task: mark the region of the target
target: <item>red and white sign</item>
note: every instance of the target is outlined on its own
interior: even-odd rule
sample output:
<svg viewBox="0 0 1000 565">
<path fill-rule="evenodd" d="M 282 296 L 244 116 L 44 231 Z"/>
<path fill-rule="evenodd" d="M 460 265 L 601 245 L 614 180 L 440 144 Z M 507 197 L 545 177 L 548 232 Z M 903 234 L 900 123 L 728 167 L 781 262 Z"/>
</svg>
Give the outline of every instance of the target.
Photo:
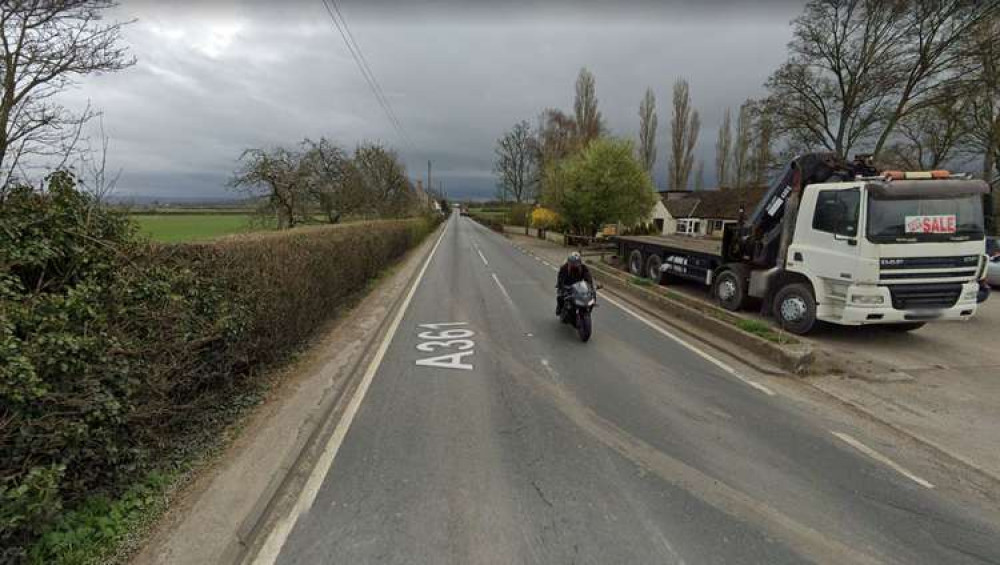
<svg viewBox="0 0 1000 565">
<path fill-rule="evenodd" d="M 957 228 L 956 215 L 923 215 L 919 216 L 905 216 L 905 233 L 942 234 L 955 233 Z"/>
</svg>

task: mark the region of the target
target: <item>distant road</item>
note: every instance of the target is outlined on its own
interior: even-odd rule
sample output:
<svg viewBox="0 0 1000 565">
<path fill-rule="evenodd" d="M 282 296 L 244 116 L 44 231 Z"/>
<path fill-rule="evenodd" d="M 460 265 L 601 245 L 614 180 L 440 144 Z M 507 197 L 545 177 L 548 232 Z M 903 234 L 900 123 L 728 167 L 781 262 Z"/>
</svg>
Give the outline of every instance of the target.
<svg viewBox="0 0 1000 565">
<path fill-rule="evenodd" d="M 790 401 L 748 371 L 680 343 L 661 328 L 603 295 L 594 316 L 595 337 L 586 345 L 554 317 L 554 268 L 518 251 L 505 239 L 456 214 L 449 222 L 374 373 L 370 374 L 318 467 L 313 485 L 301 493 L 301 512 L 286 530 L 273 533 L 259 563 L 766 563 L 1000 563 L 1000 532 L 996 509 L 975 507 L 955 497 L 946 474 L 929 475 L 867 438 L 864 429 L 838 426 Z"/>
</svg>

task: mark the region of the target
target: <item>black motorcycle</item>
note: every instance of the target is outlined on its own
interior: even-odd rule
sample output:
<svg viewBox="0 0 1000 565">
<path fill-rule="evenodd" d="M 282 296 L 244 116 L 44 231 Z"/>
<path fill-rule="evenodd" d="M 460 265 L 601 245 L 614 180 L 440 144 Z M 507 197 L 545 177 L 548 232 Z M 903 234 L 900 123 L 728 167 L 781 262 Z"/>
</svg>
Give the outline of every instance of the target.
<svg viewBox="0 0 1000 565">
<path fill-rule="evenodd" d="M 596 304 L 596 293 L 586 281 L 580 281 L 567 287 L 560 289 L 562 302 L 562 306 L 560 318 L 562 323 L 571 324 L 576 328 L 580 338 L 583 342 L 587 342 L 591 337 L 592 329 L 591 313 Z"/>
</svg>

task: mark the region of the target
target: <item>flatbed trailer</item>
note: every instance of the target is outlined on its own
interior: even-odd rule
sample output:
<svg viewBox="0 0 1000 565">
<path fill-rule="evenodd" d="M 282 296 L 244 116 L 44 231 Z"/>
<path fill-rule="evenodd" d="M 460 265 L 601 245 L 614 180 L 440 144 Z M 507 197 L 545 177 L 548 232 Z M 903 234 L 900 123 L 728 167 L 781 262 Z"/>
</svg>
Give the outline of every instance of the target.
<svg viewBox="0 0 1000 565">
<path fill-rule="evenodd" d="M 636 276 L 649 278 L 658 283 L 665 277 L 675 277 L 711 286 L 716 272 L 724 264 L 721 251 L 722 241 L 718 239 L 675 235 L 661 235 L 659 236 L 623 236 L 612 238 L 618 248 L 618 256 L 624 261 L 629 272 Z"/>
</svg>

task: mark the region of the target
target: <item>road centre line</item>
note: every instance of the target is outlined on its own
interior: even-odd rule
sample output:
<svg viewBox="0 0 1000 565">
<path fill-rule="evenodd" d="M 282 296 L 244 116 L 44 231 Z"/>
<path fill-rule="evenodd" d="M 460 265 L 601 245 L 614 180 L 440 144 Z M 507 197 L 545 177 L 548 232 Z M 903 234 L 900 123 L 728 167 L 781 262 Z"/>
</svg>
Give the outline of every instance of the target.
<svg viewBox="0 0 1000 565">
<path fill-rule="evenodd" d="M 405 297 L 362 379 L 309 476 L 291 512 L 277 523 L 270 533 L 253 561 L 255 565 L 274 564 L 299 517 L 311 508 L 320 489 L 333 464 L 334 460 L 359 408 L 408 308 L 410 303 L 451 223 L 449 221 L 444 228 Z"/>
<path fill-rule="evenodd" d="M 480 249 L 477 246 L 476 250 L 483 262 L 485 266 L 489 267 L 489 263 L 488 261 Z"/>
<path fill-rule="evenodd" d="M 890 459 L 845 433 L 831 431 L 831 434 L 847 444 L 873 459 L 889 467 L 905 477 L 922 486 L 929 489 L 933 489 L 934 485 L 907 470 Z"/>
<path fill-rule="evenodd" d="M 493 279 L 505 297 L 508 302 L 513 306 L 513 302 L 509 294 L 495 273 L 491 273 Z"/>
</svg>

